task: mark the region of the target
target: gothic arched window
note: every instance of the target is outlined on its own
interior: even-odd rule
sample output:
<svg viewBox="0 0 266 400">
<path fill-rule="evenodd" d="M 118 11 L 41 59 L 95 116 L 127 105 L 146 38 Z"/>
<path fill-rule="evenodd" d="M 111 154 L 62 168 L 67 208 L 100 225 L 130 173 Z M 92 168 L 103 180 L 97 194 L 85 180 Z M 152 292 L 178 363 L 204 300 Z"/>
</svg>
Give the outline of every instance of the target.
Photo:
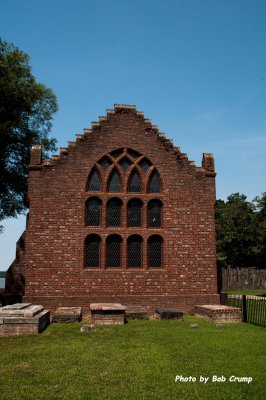
<svg viewBox="0 0 266 400">
<path fill-rule="evenodd" d="M 110 153 L 113 158 L 117 158 L 123 154 L 124 150 L 123 148 L 118 148 L 120 149 L 116 149 L 114 150 Z"/>
<path fill-rule="evenodd" d="M 118 235 L 114 234 L 107 237 L 106 244 L 106 267 L 109 268 L 119 268 L 121 265 L 121 252 L 122 238 Z"/>
<path fill-rule="evenodd" d="M 134 170 L 131 175 L 129 179 L 128 187 L 128 191 L 131 192 L 140 192 L 141 190 L 141 186 L 139 177 L 138 173 Z"/>
<path fill-rule="evenodd" d="M 128 202 L 127 207 L 127 223 L 128 227 L 139 227 L 141 226 L 142 218 L 142 201 L 138 199 L 132 199 Z"/>
<path fill-rule="evenodd" d="M 107 219 L 107 226 L 111 227 L 120 226 L 121 226 L 121 212 L 122 202 L 120 199 L 116 198 L 111 198 L 107 203 L 107 215 L 106 213 Z"/>
<path fill-rule="evenodd" d="M 107 171 L 112 164 L 112 161 L 106 156 L 105 156 L 99 161 L 98 160 L 98 164 L 105 170 L 103 171 Z"/>
<path fill-rule="evenodd" d="M 142 238 L 138 235 L 131 235 L 127 240 L 127 267 L 130 268 L 141 268 L 142 266 Z"/>
<path fill-rule="evenodd" d="M 160 183 L 158 175 L 156 171 L 153 171 L 150 177 L 148 185 L 148 192 L 151 193 L 160 193 L 161 190 Z"/>
<path fill-rule="evenodd" d="M 136 150 L 126 147 L 114 148 L 106 154 L 102 154 L 90 171 L 86 183 L 85 205 L 84 264 L 85 268 L 101 268 L 101 259 L 105 259 L 103 268 L 159 268 L 163 267 L 164 232 L 163 227 L 163 182 L 157 169 L 150 159 Z"/>
<path fill-rule="evenodd" d="M 101 182 L 100 177 L 98 171 L 94 168 L 91 173 L 88 180 L 88 186 L 87 184 L 88 191 L 94 191 L 99 192 L 101 189 Z"/>
<path fill-rule="evenodd" d="M 100 225 L 101 211 L 101 200 L 97 198 L 91 198 L 87 200 L 86 205 L 86 225 L 91 226 L 98 226 Z"/>
<path fill-rule="evenodd" d="M 119 161 L 119 164 L 125 172 L 126 172 L 132 163 L 131 159 L 130 161 L 128 157 L 125 157 L 123 158 Z"/>
<path fill-rule="evenodd" d="M 121 183 L 119 174 L 116 169 L 114 169 L 111 174 L 109 178 L 108 187 L 108 191 L 111 192 L 121 192 Z"/>
<path fill-rule="evenodd" d="M 139 163 L 139 165 L 144 173 L 145 173 L 152 164 L 151 163 L 145 156 Z"/>
<path fill-rule="evenodd" d="M 148 206 L 147 219 L 147 223 L 148 227 L 161 227 L 162 219 L 162 205 L 161 201 L 157 199 L 152 199 L 154 200 L 149 201 Z"/>
<path fill-rule="evenodd" d="M 131 149 L 128 148 L 127 151 L 130 156 L 135 159 L 139 158 L 141 155 L 138 151 Z"/>
<path fill-rule="evenodd" d="M 85 242 L 85 267 L 88 268 L 99 268 L 100 266 L 100 248 L 101 240 L 100 236 L 95 234 L 91 234 L 86 237 Z"/>
<path fill-rule="evenodd" d="M 163 240 L 161 236 L 157 235 L 154 235 L 149 237 L 148 242 L 148 255 L 147 253 L 148 259 L 148 267 L 151 268 L 158 268 L 162 267 L 162 250 Z"/>
</svg>

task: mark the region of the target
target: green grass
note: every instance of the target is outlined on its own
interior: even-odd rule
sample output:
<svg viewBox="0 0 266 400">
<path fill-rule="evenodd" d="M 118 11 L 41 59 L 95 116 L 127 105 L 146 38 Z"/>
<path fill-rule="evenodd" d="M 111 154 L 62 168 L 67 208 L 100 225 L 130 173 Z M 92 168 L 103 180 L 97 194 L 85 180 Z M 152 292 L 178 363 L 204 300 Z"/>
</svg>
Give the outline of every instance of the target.
<svg viewBox="0 0 266 400">
<path fill-rule="evenodd" d="M 266 336 L 264 328 L 247 324 L 234 325 L 230 324 L 218 328 L 212 323 L 193 317 L 186 317 L 184 321 L 161 320 L 149 321 L 133 321 L 121 326 L 99 326 L 95 332 L 80 333 L 80 324 L 52 324 L 41 334 L 32 336 L 0 337 L 0 354 L 1 368 L 0 377 L 1 399 L 9 400 L 84 400 L 113 399 L 160 400 L 196 399 L 235 400 L 266 400 L 265 383 L 265 354 Z M 213 375 L 229 377 L 233 375 L 240 377 L 253 377 L 251 384 L 231 382 L 185 383 L 175 382 L 176 375 L 193 376 L 198 379 L 201 374 L 212 379 Z M 197 322 L 199 327 L 193 330 L 189 324 Z"/>
<path fill-rule="evenodd" d="M 259 299 L 251 299 L 247 297 L 246 303 L 247 311 L 247 322 L 255 324 L 266 327 L 266 299 L 263 295 L 263 298 Z M 227 305 L 236 307 L 240 307 L 243 311 L 242 298 L 232 297 L 234 298 L 228 298 Z M 229 294 L 236 295 L 240 295 L 244 294 L 249 295 L 255 295 L 254 291 L 233 291 L 227 293 Z M 258 289 L 256 294 L 261 294 L 266 292 L 261 290 L 262 293 L 258 293 L 259 291 Z"/>
<path fill-rule="evenodd" d="M 266 296 L 266 290 L 264 289 L 258 289 L 250 290 L 246 289 L 248 290 L 237 290 L 225 291 L 225 293 L 232 294 L 238 294 L 255 295 L 261 295 L 265 294 Z"/>
</svg>

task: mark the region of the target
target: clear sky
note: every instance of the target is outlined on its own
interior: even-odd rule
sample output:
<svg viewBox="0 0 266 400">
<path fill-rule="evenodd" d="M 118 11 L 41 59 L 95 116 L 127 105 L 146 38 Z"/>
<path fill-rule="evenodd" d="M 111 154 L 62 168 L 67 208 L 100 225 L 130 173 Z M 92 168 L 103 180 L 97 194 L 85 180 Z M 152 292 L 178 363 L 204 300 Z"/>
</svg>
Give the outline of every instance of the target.
<svg viewBox="0 0 266 400">
<path fill-rule="evenodd" d="M 58 0 L 2 0 L 0 32 L 2 39 L 15 44 L 30 56 L 33 73 L 38 81 L 53 89 L 58 99 L 59 109 L 54 118 L 52 134 L 58 141 L 58 146 L 66 147 L 68 140 L 75 140 L 75 134 L 88 127 L 116 103 L 134 104 L 163 132 L 193 160 L 200 165 L 203 152 L 214 152 L 217 174 L 217 198 L 225 199 L 232 193 L 238 192 L 246 194 L 250 200 L 265 191 L 266 147 L 266 0 Z M 15 254 L 15 244 L 25 226 L 25 217 L 5 222 L 5 233 L 0 236 L 0 270 L 7 269 Z"/>
</svg>

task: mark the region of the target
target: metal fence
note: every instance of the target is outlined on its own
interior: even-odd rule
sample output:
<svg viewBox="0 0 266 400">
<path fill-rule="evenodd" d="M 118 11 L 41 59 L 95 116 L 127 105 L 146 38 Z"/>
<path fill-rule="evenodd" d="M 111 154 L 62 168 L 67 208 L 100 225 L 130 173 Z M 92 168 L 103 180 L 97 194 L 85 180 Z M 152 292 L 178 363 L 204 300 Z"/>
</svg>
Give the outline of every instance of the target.
<svg viewBox="0 0 266 400">
<path fill-rule="evenodd" d="M 245 295 L 232 295 L 224 293 L 221 297 L 221 303 L 227 305 L 236 307 L 240 307 L 242 310 L 242 314 L 243 322 L 246 322 L 261 326 L 266 327 L 266 297 L 261 296 Z"/>
</svg>

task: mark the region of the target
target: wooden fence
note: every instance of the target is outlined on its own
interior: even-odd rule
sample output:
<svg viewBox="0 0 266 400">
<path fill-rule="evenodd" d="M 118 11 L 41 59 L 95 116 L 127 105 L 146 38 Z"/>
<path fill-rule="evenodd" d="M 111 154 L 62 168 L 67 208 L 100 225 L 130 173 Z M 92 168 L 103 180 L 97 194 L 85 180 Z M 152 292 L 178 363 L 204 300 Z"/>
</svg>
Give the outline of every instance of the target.
<svg viewBox="0 0 266 400">
<path fill-rule="evenodd" d="M 234 268 L 236 269 L 226 268 L 228 269 L 222 268 L 222 291 L 229 290 L 242 290 L 247 289 L 251 290 L 256 289 L 266 289 L 266 269 L 242 268 Z"/>
</svg>

